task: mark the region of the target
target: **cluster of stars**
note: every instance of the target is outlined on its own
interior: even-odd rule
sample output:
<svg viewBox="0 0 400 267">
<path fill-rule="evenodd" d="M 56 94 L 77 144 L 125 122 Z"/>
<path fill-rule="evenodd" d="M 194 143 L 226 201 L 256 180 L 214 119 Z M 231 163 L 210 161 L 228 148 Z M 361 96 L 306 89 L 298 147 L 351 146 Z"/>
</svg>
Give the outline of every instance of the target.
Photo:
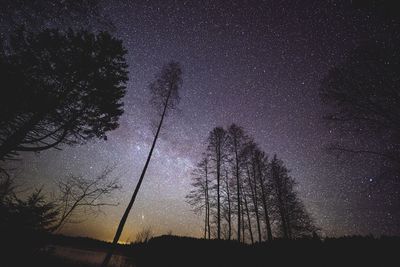
<svg viewBox="0 0 400 267">
<path fill-rule="evenodd" d="M 201 156 L 208 133 L 213 127 L 235 123 L 244 127 L 268 154 L 277 153 L 285 162 L 298 182 L 300 195 L 319 226 L 329 235 L 381 233 L 387 230 L 379 226 L 386 219 L 372 220 L 380 206 L 367 204 L 364 197 L 374 198 L 371 192 L 366 192 L 367 185 L 356 182 L 375 166 L 365 167 L 365 162 L 343 165 L 323 150 L 334 134 L 322 123 L 323 107 L 318 97 L 319 82 L 333 65 L 341 60 L 349 50 L 355 47 L 364 34 L 368 34 L 375 25 L 361 22 L 366 20 L 365 15 L 350 5 L 350 1 L 337 4 L 332 1 L 277 1 L 233 1 L 223 5 L 216 1 L 103 1 L 103 11 L 115 26 L 115 34 L 122 39 L 128 51 L 130 79 L 120 128 L 108 134 L 108 141 L 92 142 L 83 146 L 42 153 L 39 157 L 29 157 L 24 175 L 33 177 L 33 181 L 45 183 L 55 176 L 62 177 L 70 172 L 90 175 L 107 165 L 115 163 L 123 186 L 122 192 L 114 196 L 122 205 L 105 210 L 105 215 L 84 222 L 85 227 L 71 226 L 65 230 L 68 234 L 87 235 L 106 240 L 110 239 L 135 186 L 153 137 L 153 122 L 157 117 L 149 104 L 148 85 L 163 64 L 172 59 L 182 63 L 184 73 L 179 110 L 167 117 L 159 142 L 124 234 L 126 239 L 139 230 L 143 221 L 159 233 L 170 231 L 176 234 L 201 236 L 201 219 L 192 213 L 184 198 L 190 189 L 190 171 Z M 374 184 L 374 179 L 369 175 L 368 184 Z M 358 226 L 365 221 L 370 221 L 364 228 Z M 385 213 L 387 218 L 392 219 L 392 213 Z M 32 173 L 33 165 L 38 170 Z M 54 168 L 45 167 L 51 163 Z"/>
</svg>

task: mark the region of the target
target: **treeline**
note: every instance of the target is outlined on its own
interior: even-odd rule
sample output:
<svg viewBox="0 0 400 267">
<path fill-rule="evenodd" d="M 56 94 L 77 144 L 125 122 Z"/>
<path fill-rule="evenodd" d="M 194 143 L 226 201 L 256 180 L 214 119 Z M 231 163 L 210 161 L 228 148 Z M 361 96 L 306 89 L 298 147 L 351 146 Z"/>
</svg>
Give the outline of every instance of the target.
<svg viewBox="0 0 400 267">
<path fill-rule="evenodd" d="M 202 159 L 197 165 L 192 174 L 192 189 L 186 197 L 189 204 L 193 206 L 195 212 L 204 215 L 204 238 L 229 239 L 236 239 L 241 242 L 260 242 L 276 238 L 293 239 L 316 235 L 318 230 L 295 190 L 296 181 L 290 176 L 289 171 L 282 161 L 275 155 L 271 158 L 257 145 L 253 139 L 245 133 L 242 127 L 233 124 L 227 129 L 216 127 L 209 134 L 207 148 Z"/>
<path fill-rule="evenodd" d="M 317 239 L 311 238 L 292 240 L 278 240 L 251 245 L 225 240 L 210 240 L 171 236 L 162 236 L 151 239 L 147 244 L 136 244 L 131 246 L 130 256 L 134 266 L 140 267 L 161 266 L 188 266 L 215 267 L 226 266 L 232 267 L 255 266 L 307 266 L 319 266 L 323 265 L 334 266 L 346 266 L 353 262 L 357 262 L 359 266 L 390 266 L 397 261 L 397 248 L 400 243 L 400 239 L 384 237 L 379 238 L 355 236 L 351 237 Z M 200 257 L 199 252 L 206 256 Z"/>
</svg>

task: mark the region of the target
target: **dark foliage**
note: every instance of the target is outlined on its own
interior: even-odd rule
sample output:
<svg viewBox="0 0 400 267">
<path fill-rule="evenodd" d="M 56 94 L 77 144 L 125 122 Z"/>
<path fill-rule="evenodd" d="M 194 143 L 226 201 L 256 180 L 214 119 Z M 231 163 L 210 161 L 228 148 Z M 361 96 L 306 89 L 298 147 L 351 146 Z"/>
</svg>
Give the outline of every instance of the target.
<svg viewBox="0 0 400 267">
<path fill-rule="evenodd" d="M 336 126 L 360 135 L 364 132 L 368 132 L 375 137 L 378 137 L 387 144 L 380 153 L 389 159 L 398 160 L 400 128 L 400 123 L 399 119 L 400 111 L 400 82 L 399 78 L 400 72 L 400 55 L 398 52 L 398 45 L 400 42 L 392 43 L 371 42 L 358 48 L 351 53 L 345 62 L 333 68 L 322 82 L 320 93 L 321 97 L 324 102 L 332 107 L 332 111 L 324 117 Z"/>
<path fill-rule="evenodd" d="M 376 26 L 371 29 L 371 35 L 366 37 L 357 47 L 346 55 L 345 60 L 332 68 L 321 82 L 320 91 L 320 96 L 327 109 L 324 117 L 329 124 L 331 131 L 337 135 L 336 140 L 329 146 L 329 150 L 334 151 L 337 155 L 346 154 L 350 155 L 363 154 L 383 161 L 385 176 L 394 176 L 397 181 L 400 171 L 400 108 L 400 55 L 399 51 L 400 39 L 399 31 L 400 27 L 400 17 L 398 1 L 386 0 L 368 0 L 364 1 L 352 1 L 354 8 L 364 11 L 369 19 L 375 21 Z"/>
<path fill-rule="evenodd" d="M 47 243 L 52 224 L 57 221 L 58 211 L 56 204 L 47 200 L 40 189 L 35 191 L 23 199 L 16 196 L 12 188 L 12 184 L 7 180 L 1 182 L 0 187 L 3 194 L 0 203 L 0 237 L 1 235 L 0 245 L 4 254 L 3 259 L 5 262 L 19 260 L 12 257 L 18 252 L 25 257 L 34 257 Z"/>
<path fill-rule="evenodd" d="M 0 80 L 2 97 L 0 99 L 0 160 L 11 159 L 21 151 L 32 151 L 36 152 L 52 148 L 56 148 L 62 144 L 70 144 L 82 143 L 93 138 L 101 138 L 106 139 L 106 133 L 118 127 L 118 119 L 123 112 L 121 99 L 125 93 L 125 84 L 127 80 L 127 65 L 124 58 L 126 51 L 120 41 L 105 33 L 94 34 L 86 32 L 75 32 L 71 30 L 64 34 L 54 30 L 48 30 L 35 34 L 20 30 L 12 37 L 9 47 L 4 44 L 0 54 Z"/>
<path fill-rule="evenodd" d="M 52 27 L 57 28 L 73 27 L 74 28 L 94 28 L 94 26 L 104 26 L 111 29 L 110 21 L 100 14 L 100 0 L 77 0 L 71 1 L 49 0 L 0 0 L 0 28 L 4 34 L 5 33 L 15 30 L 16 27 L 23 26 L 34 31 Z"/>
</svg>

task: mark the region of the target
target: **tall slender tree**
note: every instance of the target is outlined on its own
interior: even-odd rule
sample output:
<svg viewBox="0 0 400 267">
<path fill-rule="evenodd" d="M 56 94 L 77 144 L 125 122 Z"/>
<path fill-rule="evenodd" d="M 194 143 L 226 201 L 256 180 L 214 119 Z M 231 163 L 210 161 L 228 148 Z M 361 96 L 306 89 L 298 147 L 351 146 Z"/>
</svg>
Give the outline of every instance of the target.
<svg viewBox="0 0 400 267">
<path fill-rule="evenodd" d="M 261 237 L 262 237 L 261 233 L 260 214 L 259 216 L 258 204 L 257 189 L 255 186 L 253 179 L 253 175 L 251 174 L 250 167 L 249 165 L 252 164 L 248 161 L 246 161 L 245 166 L 247 175 L 247 183 L 249 190 L 250 188 L 251 195 L 251 199 L 253 203 L 253 208 L 254 214 L 256 218 L 257 231 L 258 235 L 258 241 L 261 242 Z M 247 152 L 248 148 L 246 146 L 246 158 L 247 156 Z"/>
<path fill-rule="evenodd" d="M 163 123 L 165 117 L 168 111 L 174 109 L 180 100 L 179 93 L 182 83 L 182 72 L 180 64 L 176 62 L 170 62 L 162 68 L 161 72 L 153 83 L 150 84 L 150 89 L 152 96 L 151 102 L 160 114 L 160 119 L 152 144 L 142 172 L 131 199 L 121 219 L 114 237 L 112 245 L 110 249 L 103 260 L 102 267 L 106 267 L 108 264 L 116 247 L 123 230 L 126 221 L 131 210 L 141 185 L 146 172 Z"/>
<path fill-rule="evenodd" d="M 226 157 L 226 153 L 227 135 L 226 131 L 221 127 L 216 127 L 210 132 L 208 140 L 209 141 L 208 150 L 211 156 L 211 160 L 214 162 L 216 178 L 217 182 L 216 186 L 217 196 L 217 239 L 221 239 L 221 192 L 220 188 L 221 176 L 221 168 Z"/>
<path fill-rule="evenodd" d="M 207 230 L 207 236 L 209 240 L 210 238 L 210 232 L 211 234 L 210 225 L 210 195 L 209 197 L 210 185 L 208 175 L 208 166 L 209 162 L 208 161 L 208 157 L 205 157 L 204 161 L 205 181 L 205 195 L 206 215 L 205 213 L 206 220 L 205 218 Z"/>
<path fill-rule="evenodd" d="M 229 170 L 225 169 L 225 174 L 224 178 L 225 184 L 226 204 L 227 204 L 226 217 L 228 225 L 228 240 L 231 240 L 232 232 L 232 219 L 231 221 L 232 216 L 231 201 L 230 184 L 230 180 L 229 176 L 228 171 Z"/>
<path fill-rule="evenodd" d="M 266 170 L 268 162 L 264 152 L 260 151 L 257 147 L 254 151 L 253 159 L 253 163 L 255 170 L 254 169 L 255 177 L 258 177 L 257 178 L 261 192 L 261 197 L 264 213 L 264 218 L 266 227 L 267 239 L 269 241 L 271 241 L 273 237 L 272 236 L 272 232 L 270 218 L 268 210 L 268 205 L 267 201 L 268 197 L 268 194 L 266 186 Z"/>
<path fill-rule="evenodd" d="M 228 130 L 229 138 L 229 145 L 230 151 L 233 155 L 234 169 L 234 175 L 236 179 L 236 185 L 237 211 L 238 216 L 237 217 L 237 229 L 241 228 L 241 203 L 240 180 L 240 160 L 239 153 L 245 139 L 244 132 L 242 128 L 232 123 Z M 237 233 L 237 239 L 240 243 L 241 237 L 241 232 L 238 229 Z"/>
<path fill-rule="evenodd" d="M 206 156 L 203 160 L 198 163 L 196 169 L 193 170 L 192 175 L 192 182 L 191 184 L 193 188 L 186 196 L 187 202 L 192 206 L 195 213 L 204 213 L 204 238 L 210 239 L 210 208 L 209 191 L 208 164 L 208 159 Z"/>
<path fill-rule="evenodd" d="M 246 212 L 247 223 L 250 237 L 251 242 L 253 245 L 254 241 L 252 229 L 251 218 L 249 210 L 249 208 L 247 200 L 247 194 L 245 190 L 243 189 L 243 185 L 241 185 L 241 196 L 243 199 L 244 200 L 240 202 L 242 203 L 243 201 L 245 210 L 241 212 Z"/>
<path fill-rule="evenodd" d="M 256 222 L 258 237 L 259 242 L 263 241 L 262 240 L 261 229 L 259 214 L 258 201 L 257 190 L 252 177 L 253 177 L 250 170 L 250 162 L 246 162 L 245 165 L 246 170 L 247 174 L 247 183 L 251 193 L 251 198 L 253 205 L 253 210 L 256 218 Z M 244 150 L 247 151 L 248 149 Z"/>
<path fill-rule="evenodd" d="M 289 238 L 288 229 L 287 219 L 284 200 L 286 185 L 285 187 L 285 182 L 282 178 L 282 174 L 280 169 L 280 165 L 279 163 L 276 155 L 274 155 L 274 157 L 272 161 L 271 162 L 271 182 L 273 189 L 275 192 L 274 197 L 275 195 L 275 205 L 277 209 L 280 219 L 280 226 L 283 236 L 285 239 Z"/>
</svg>

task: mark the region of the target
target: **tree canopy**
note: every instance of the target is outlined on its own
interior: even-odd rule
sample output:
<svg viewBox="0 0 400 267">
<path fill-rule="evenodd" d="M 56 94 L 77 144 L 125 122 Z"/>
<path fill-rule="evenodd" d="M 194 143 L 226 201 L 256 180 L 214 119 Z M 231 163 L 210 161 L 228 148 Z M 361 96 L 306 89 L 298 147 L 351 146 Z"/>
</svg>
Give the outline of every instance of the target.
<svg viewBox="0 0 400 267">
<path fill-rule="evenodd" d="M 368 140 L 379 143 L 378 147 L 370 145 L 362 147 L 349 147 L 340 143 L 335 149 L 353 152 L 363 152 L 379 155 L 393 162 L 399 162 L 400 112 L 400 55 L 398 51 L 398 41 L 384 42 L 375 40 L 359 47 L 350 53 L 345 62 L 332 68 L 322 82 L 320 89 L 320 96 L 329 109 L 325 117 L 335 129 L 340 129 L 359 138 L 366 137 L 367 143 L 371 144 Z"/>
<path fill-rule="evenodd" d="M 0 80 L 2 97 L 0 99 L 0 160 L 10 159 L 22 151 L 32 151 L 37 152 L 64 144 L 71 144 L 82 143 L 93 138 L 99 138 L 106 139 L 106 133 L 119 127 L 118 120 L 123 112 L 123 104 L 121 100 L 126 91 L 127 73 L 127 64 L 125 58 L 126 51 L 121 42 L 104 32 L 95 34 L 84 31 L 75 32 L 71 30 L 65 33 L 54 30 L 45 30 L 39 33 L 30 33 L 21 29 L 10 38 L 9 45 L 3 42 L 0 54 Z"/>
<path fill-rule="evenodd" d="M 49 0 L 1 0 L 0 19 L 0 28 L 3 34 L 11 32 L 21 25 L 33 31 L 43 30 L 45 28 L 50 28 L 67 29 L 71 27 L 75 29 L 89 29 L 95 26 L 107 29 L 112 28 L 111 22 L 101 13 L 100 0 L 77 0 L 71 1 Z"/>
</svg>

